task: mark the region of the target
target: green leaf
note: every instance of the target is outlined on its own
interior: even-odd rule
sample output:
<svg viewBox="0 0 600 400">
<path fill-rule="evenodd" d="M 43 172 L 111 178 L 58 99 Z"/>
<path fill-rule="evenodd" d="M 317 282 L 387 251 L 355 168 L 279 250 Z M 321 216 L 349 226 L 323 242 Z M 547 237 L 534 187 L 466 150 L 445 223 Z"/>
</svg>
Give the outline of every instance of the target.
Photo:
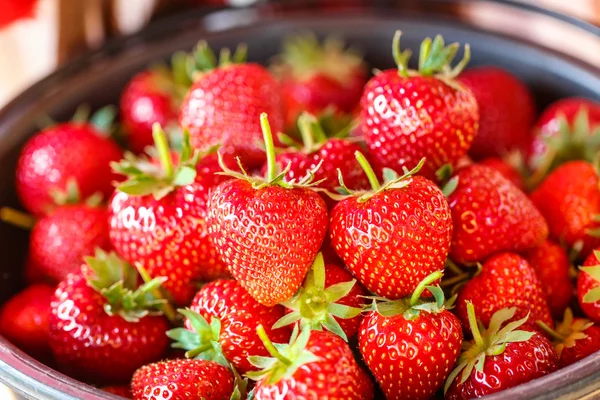
<svg viewBox="0 0 600 400">
<path fill-rule="evenodd" d="M 193 183 L 196 177 L 196 169 L 191 167 L 185 166 L 181 166 L 177 172 L 173 181 L 173 185 L 178 186 L 185 186 Z"/>
<path fill-rule="evenodd" d="M 312 276 L 312 280 L 312 285 L 318 290 L 323 291 L 325 287 L 325 268 L 323 256 L 320 251 L 315 258 L 313 262 L 311 270 L 309 271 L 309 275 Z"/>
<path fill-rule="evenodd" d="M 591 277 L 596 281 L 600 281 L 600 265 L 596 266 L 592 266 L 586 267 L 583 266 L 579 268 L 582 272 L 587 274 Z"/>
<path fill-rule="evenodd" d="M 328 314 L 343 319 L 348 319 L 353 318 L 361 314 L 362 310 L 360 308 L 352 307 L 345 305 L 337 303 L 330 303 L 327 309 Z"/>
<path fill-rule="evenodd" d="M 399 175 L 392 169 L 386 167 L 382 169 L 382 171 L 384 182 L 390 182 L 399 179 Z"/>
<path fill-rule="evenodd" d="M 600 287 L 595 287 L 587 292 L 583 297 L 583 303 L 594 303 L 600 301 Z"/>
<path fill-rule="evenodd" d="M 458 186 L 459 180 L 458 176 L 456 176 L 452 178 L 443 186 L 442 191 L 445 197 L 448 197 L 452 195 Z"/>
<path fill-rule="evenodd" d="M 356 280 L 346 282 L 342 282 L 329 286 L 324 292 L 328 301 L 332 303 L 336 302 L 349 294 L 355 285 L 356 284 Z"/>
<path fill-rule="evenodd" d="M 487 331 L 490 336 L 496 336 L 498 333 L 502 325 L 507 321 L 513 318 L 516 312 L 516 307 L 509 308 L 504 308 L 494 313 L 491 318 L 489 326 Z"/>
<path fill-rule="evenodd" d="M 331 314 L 327 314 L 325 319 L 322 323 L 323 327 L 329 331 L 339 336 L 347 342 L 348 341 L 348 337 L 347 336 L 338 322 Z"/>
<path fill-rule="evenodd" d="M 90 119 L 90 123 L 93 125 L 101 132 L 109 133 L 114 122 L 117 112 L 116 107 L 112 105 L 108 105 L 100 109 L 93 114 Z"/>
<path fill-rule="evenodd" d="M 149 195 L 160 189 L 164 189 L 164 184 L 158 181 L 154 178 L 140 176 L 140 177 L 131 179 L 124 182 L 118 185 L 117 188 L 120 191 L 132 195 L 136 195 L 140 196 Z"/>
<path fill-rule="evenodd" d="M 287 314 L 280 318 L 272 327 L 272 329 L 277 329 L 286 326 L 290 325 L 300 320 L 301 320 L 302 317 L 299 311 L 294 311 L 292 312 Z"/>
</svg>

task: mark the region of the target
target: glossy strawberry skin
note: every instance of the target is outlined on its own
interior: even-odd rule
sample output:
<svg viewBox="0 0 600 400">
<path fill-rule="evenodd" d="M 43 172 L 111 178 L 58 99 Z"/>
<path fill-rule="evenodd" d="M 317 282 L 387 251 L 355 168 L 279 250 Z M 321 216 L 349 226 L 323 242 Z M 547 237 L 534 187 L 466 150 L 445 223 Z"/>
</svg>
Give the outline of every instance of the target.
<svg viewBox="0 0 600 400">
<path fill-rule="evenodd" d="M 225 358 L 231 362 L 241 374 L 257 369 L 247 361 L 247 356 L 268 356 L 268 353 L 256 332 L 257 326 L 262 325 L 270 339 L 276 343 L 288 343 L 291 333 L 289 326 L 276 329 L 270 328 L 286 313 L 281 305 L 267 307 L 259 303 L 244 290 L 240 283 L 234 280 L 217 280 L 207 284 L 200 289 L 194 298 L 190 306 L 192 310 L 200 314 L 210 323 L 213 317 L 217 317 L 221 322 L 220 342 Z M 192 330 L 190 322 L 186 320 L 186 328 Z"/>
<path fill-rule="evenodd" d="M 177 122 L 178 114 L 178 104 L 168 86 L 168 80 L 162 77 L 158 71 L 146 70 L 139 73 L 132 78 L 122 92 L 120 102 L 120 115 L 122 123 L 127 135 L 128 146 L 133 152 L 142 153 L 146 147 L 154 144 L 152 133 L 152 125 L 157 122 L 164 128 Z"/>
<path fill-rule="evenodd" d="M 50 193 L 56 189 L 64 191 L 69 180 L 74 179 L 78 186 L 82 198 L 86 198 L 97 192 L 103 194 L 105 199 L 109 197 L 113 190 L 112 182 L 118 179 L 111 171 L 110 162 L 119 161 L 122 156 L 121 150 L 112 140 L 105 138 L 89 124 L 63 123 L 41 131 L 28 141 L 22 149 L 17 166 L 16 179 L 17 192 L 23 206 L 31 213 L 37 216 L 42 216 L 54 208 L 54 202 Z"/>
<path fill-rule="evenodd" d="M 550 341 L 540 334 L 536 332 L 529 341 L 523 342 L 512 342 L 507 344 L 503 353 L 499 355 L 486 357 L 482 372 L 474 371 L 464 383 L 460 384 L 460 379 L 455 379 L 445 395 L 445 400 L 466 400 L 485 396 L 494 393 L 525 383 L 558 370 L 558 358 Z"/>
<path fill-rule="evenodd" d="M 459 90 L 449 86 L 437 78 L 417 76 L 405 78 L 400 75 L 397 69 L 380 72 L 367 83 L 361 101 L 361 113 L 363 132 L 367 145 L 374 160 L 377 164 L 391 168 L 401 174 L 403 166 L 412 170 L 424 156 L 427 160 L 419 173 L 433 180 L 436 170 L 446 164 L 453 165 L 466 154 L 477 132 L 479 117 L 476 99 L 468 89 Z"/>
<path fill-rule="evenodd" d="M 494 169 L 499 172 L 514 185 L 521 190 L 524 191 L 526 190 L 524 181 L 522 176 L 517 169 L 505 161 L 500 158 L 496 157 L 490 157 L 492 158 L 487 158 L 477 163 Z"/>
<path fill-rule="evenodd" d="M 29 253 L 30 261 L 40 276 L 44 276 L 55 282 L 63 280 L 69 273 L 79 271 L 83 258 L 94 254 L 97 248 L 107 250 L 111 248 L 109 236 L 108 217 L 106 207 L 94 207 L 82 204 L 80 205 L 71 205 L 59 206 L 50 214 L 39 219 L 31 230 Z"/>
<path fill-rule="evenodd" d="M 135 372 L 132 381 L 133 400 L 183 399 L 188 400 L 229 400 L 234 388 L 234 374 L 227 368 L 212 361 L 189 359 L 179 359 L 160 362 L 143 366 Z"/>
<path fill-rule="evenodd" d="M 278 84 L 265 68 L 257 64 L 247 63 L 218 68 L 204 74 L 191 87 L 182 104 L 179 117 L 180 126 L 190 131 L 192 146 L 200 150 L 206 150 L 219 144 L 221 152 L 240 156 L 245 165 L 252 168 L 261 166 L 265 159 L 265 154 L 259 145 L 262 135 L 259 116 L 264 112 L 268 114 L 272 133 L 283 131 L 283 114 Z M 274 137 L 275 144 L 278 145 L 277 137 Z"/>
<path fill-rule="evenodd" d="M 55 290 L 54 287 L 46 284 L 33 284 L 9 299 L 0 309 L 0 334 L 5 338 L 27 353 L 34 357 L 44 359 L 48 357 L 50 353 L 49 342 L 49 324 L 50 302 Z"/>
<path fill-rule="evenodd" d="M 543 217 L 526 195 L 494 169 L 481 165 L 474 164 L 461 169 L 457 172 L 458 186 L 448 197 L 454 224 L 454 234 L 449 256 L 458 263 L 478 262 L 497 252 L 506 251 L 520 252 L 534 248 L 543 242 L 548 235 L 548 227 Z"/>
<path fill-rule="evenodd" d="M 209 212 L 207 223 L 211 238 L 219 254 L 233 275 L 254 299 L 269 307 L 288 299 L 297 291 L 321 246 L 327 230 L 328 218 L 326 204 L 316 192 L 305 188 L 287 189 L 277 186 L 268 186 L 255 190 L 247 180 L 234 179 L 223 183 L 216 187 L 209 201 Z"/>
<path fill-rule="evenodd" d="M 472 302 L 477 312 L 478 319 L 482 322 L 484 326 L 488 326 L 492 315 L 503 308 L 516 307 L 516 311 L 513 320 L 517 320 L 529 315 L 527 323 L 531 327 L 537 327 L 534 322 L 539 320 L 551 327 L 553 322 L 542 285 L 534 270 L 524 258 L 514 253 L 499 253 L 489 258 L 483 265 L 481 272 L 473 278 L 463 287 L 458 296 L 455 310 L 457 315 L 465 326 L 469 326 L 467 312 L 467 302 Z"/>
<path fill-rule="evenodd" d="M 588 337 L 576 340 L 574 346 L 570 347 L 564 347 L 560 355 L 559 364 L 560 368 L 566 367 L 600 350 L 600 327 L 596 325 L 592 325 L 582 332 Z M 574 322 L 578 322 L 576 318 Z"/>
<path fill-rule="evenodd" d="M 561 319 L 575 292 L 575 288 L 571 281 L 569 271 L 570 265 L 566 251 L 558 244 L 550 240 L 547 240 L 539 246 L 524 255 L 528 262 L 534 269 L 543 287 L 550 310 L 554 319 Z"/>
<path fill-rule="evenodd" d="M 588 273 L 581 271 L 578 276 L 577 287 L 577 293 L 579 305 L 587 317 L 595 322 L 600 322 L 600 301 L 591 303 L 587 303 L 583 301 L 584 296 L 591 290 L 600 286 L 600 283 L 593 278 Z M 592 251 L 586 259 L 582 266 L 588 267 L 600 265 L 600 261 Z"/>
<path fill-rule="evenodd" d="M 369 376 L 359 367 L 349 346 L 343 339 L 336 335 L 326 331 L 312 331 L 307 344 L 306 349 L 316 355 L 321 360 L 306 364 L 299 368 L 290 376 L 282 379 L 274 384 L 269 384 L 263 380 L 257 382 L 255 389 L 255 400 L 273 400 L 285 398 L 304 399 L 336 399 L 359 400 L 370 400 L 374 398 L 373 385 Z"/>
<path fill-rule="evenodd" d="M 595 215 L 600 214 L 600 193 L 598 176 L 593 165 L 584 161 L 571 161 L 560 166 L 550 173 L 536 190 L 530 195 L 533 202 L 547 220 L 551 237 L 557 241 L 562 241 L 570 248 L 580 241 L 584 244 L 580 255 L 585 258 L 593 248 L 600 246 L 600 239 L 594 237 L 587 234 L 588 229 L 594 229 L 600 226 L 594 219 Z"/>
<path fill-rule="evenodd" d="M 169 343 L 166 332 L 169 328 L 167 320 L 161 316 L 147 316 L 136 322 L 129 322 L 118 315 L 110 316 L 104 311 L 105 298 L 88 285 L 83 273 L 72 273 L 59 284 L 51 303 L 51 313 L 49 317 L 50 337 L 50 347 L 57 362 L 63 371 L 79 379 L 97 383 L 120 383 L 128 381 L 137 368 L 161 358 L 166 351 Z"/>
<path fill-rule="evenodd" d="M 336 252 L 350 270 L 367 289 L 389 299 L 397 299 L 412 294 L 418 283 L 431 273 L 443 269 L 452 236 L 452 223 L 448 204 L 442 192 L 430 181 L 417 175 L 405 188 L 387 190 L 379 193 L 362 203 L 355 197 L 348 198 L 339 202 L 331 211 L 330 234 L 331 243 Z"/>
<path fill-rule="evenodd" d="M 487 157 L 502 156 L 513 150 L 526 150 L 531 138 L 530 129 L 535 119 L 535 106 L 532 95 L 526 85 L 508 71 L 495 67 L 480 67 L 467 70 L 459 76 L 458 81 L 470 89 L 478 102 L 480 118 L 478 131 L 469 151 L 470 155 L 477 160 Z"/>
</svg>

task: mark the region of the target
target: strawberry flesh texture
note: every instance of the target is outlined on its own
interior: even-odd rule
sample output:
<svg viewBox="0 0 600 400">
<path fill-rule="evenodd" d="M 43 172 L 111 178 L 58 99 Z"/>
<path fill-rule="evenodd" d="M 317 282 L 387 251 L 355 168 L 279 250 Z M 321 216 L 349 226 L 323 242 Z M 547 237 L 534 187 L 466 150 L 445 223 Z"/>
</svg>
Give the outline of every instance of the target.
<svg viewBox="0 0 600 400">
<path fill-rule="evenodd" d="M 499 172 L 514 185 L 521 190 L 525 192 L 525 183 L 522 176 L 517 169 L 507 162 L 497 157 L 490 157 L 492 158 L 487 158 L 479 162 L 480 165 L 484 165 L 491 168 L 495 169 Z"/>
<path fill-rule="evenodd" d="M 564 347 L 562 350 L 559 361 L 560 368 L 566 367 L 600 350 L 600 327 L 596 325 L 592 325 L 582 332 L 588 337 L 581 339 L 577 339 L 573 347 Z M 573 322 L 577 322 L 577 318 L 576 320 Z"/>
<path fill-rule="evenodd" d="M 16 176 L 16 189 L 22 204 L 29 212 L 37 216 L 42 216 L 50 211 L 54 206 L 54 201 L 50 194 L 54 190 L 65 190 L 68 181 L 72 179 L 76 182 L 82 199 L 86 198 L 97 192 L 101 193 L 106 200 L 114 191 L 113 182 L 119 178 L 111 171 L 110 162 L 118 162 L 122 157 L 122 153 L 118 146 L 110 139 L 101 137 L 100 133 L 92 126 L 87 124 L 63 123 L 42 131 L 29 140 L 23 148 L 18 162 Z"/>
<path fill-rule="evenodd" d="M 589 303 L 583 301 L 584 296 L 590 291 L 600 286 L 600 282 L 596 280 L 586 272 L 580 271 L 578 276 L 577 287 L 578 302 L 582 310 L 588 318 L 595 322 L 600 322 L 600 301 Z M 586 267 L 599 266 L 600 262 L 593 251 L 586 259 L 582 266 Z"/>
</svg>

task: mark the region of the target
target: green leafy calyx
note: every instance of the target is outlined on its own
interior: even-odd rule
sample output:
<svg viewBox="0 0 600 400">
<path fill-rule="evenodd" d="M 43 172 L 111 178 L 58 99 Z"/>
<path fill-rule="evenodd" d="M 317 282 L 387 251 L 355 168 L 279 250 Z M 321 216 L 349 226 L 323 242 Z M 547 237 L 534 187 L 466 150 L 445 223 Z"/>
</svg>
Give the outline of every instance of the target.
<svg viewBox="0 0 600 400">
<path fill-rule="evenodd" d="M 195 81 L 204 74 L 218 68 L 227 67 L 234 64 L 240 64 L 245 62 L 247 57 L 247 46 L 244 44 L 239 44 L 232 56 L 230 49 L 225 48 L 221 49 L 218 59 L 215 53 L 208 45 L 206 41 L 199 41 L 193 51 L 189 54 L 181 53 L 177 56 L 178 58 L 172 61 L 174 67 L 174 72 L 177 80 L 184 82 L 187 77 L 190 83 Z"/>
<path fill-rule="evenodd" d="M 543 322 L 541 321 L 536 321 L 537 324 L 552 340 L 559 358 L 561 357 L 562 351 L 566 348 L 570 348 L 574 346 L 578 340 L 586 339 L 588 336 L 583 332 L 590 327 L 593 326 L 593 322 L 583 318 L 575 319 L 571 309 L 567 308 L 564 314 L 563 321 L 556 326 L 555 330 L 552 329 Z"/>
<path fill-rule="evenodd" d="M 80 204 L 82 201 L 80 191 L 77 182 L 74 178 L 68 178 L 64 189 L 54 188 L 50 190 L 50 195 L 56 205 Z M 82 202 L 88 206 L 97 207 L 102 203 L 103 197 L 102 192 L 96 192 Z"/>
<path fill-rule="evenodd" d="M 583 266 L 579 267 L 581 273 L 587 274 L 595 281 L 600 283 L 600 263 L 599 265 L 589 266 Z M 594 303 L 600 300 L 600 285 L 591 289 L 583 295 L 583 303 Z M 594 255 L 598 261 L 600 259 L 600 251 L 594 249 Z"/>
</svg>

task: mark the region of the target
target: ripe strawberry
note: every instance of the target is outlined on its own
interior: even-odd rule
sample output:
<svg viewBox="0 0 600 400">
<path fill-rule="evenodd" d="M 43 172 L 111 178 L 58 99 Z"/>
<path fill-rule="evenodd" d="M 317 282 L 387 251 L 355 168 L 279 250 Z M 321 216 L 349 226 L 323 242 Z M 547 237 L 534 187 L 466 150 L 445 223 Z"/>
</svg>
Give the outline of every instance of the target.
<svg viewBox="0 0 600 400">
<path fill-rule="evenodd" d="M 46 284 L 35 284 L 28 287 L 14 296 L 4 303 L 0 309 L 0 334 L 9 341 L 27 353 L 34 357 L 44 359 L 49 356 L 50 350 L 48 342 L 49 332 L 49 324 L 50 302 L 54 292 L 54 287 Z"/>
<path fill-rule="evenodd" d="M 558 359 L 550 341 L 538 332 L 531 331 L 526 328 L 518 329 L 528 321 L 528 315 L 517 321 L 513 321 L 517 312 L 516 308 L 504 308 L 494 313 L 486 329 L 480 332 L 473 304 L 469 303 L 467 307 L 468 311 L 468 325 L 473 336 L 473 340 L 465 343 L 457 366 L 448 379 L 445 386 L 445 400 L 469 399 L 481 397 L 513 387 L 553 372 L 558 369 Z"/>
<path fill-rule="evenodd" d="M 474 164 L 458 170 L 453 179 L 457 179 L 457 186 L 448 197 L 454 224 L 454 234 L 449 256 L 458 263 L 468 263 L 481 261 L 495 253 L 503 251 L 524 251 L 534 248 L 542 243 L 548 235 L 548 227 L 542 216 L 526 195 L 498 172 L 490 167 Z"/>
<path fill-rule="evenodd" d="M 256 333 L 257 325 L 263 325 L 270 336 L 279 342 L 288 341 L 292 330 L 286 327 L 275 329 L 270 328 L 284 315 L 284 308 L 278 304 L 273 307 L 267 307 L 259 303 L 244 290 L 240 283 L 234 280 L 217 280 L 204 285 L 198 292 L 190 306 L 190 310 L 180 311 L 186 317 L 185 328 L 174 329 L 168 333 L 169 337 L 177 341 L 176 347 L 186 349 L 188 354 L 193 354 L 205 347 L 209 350 L 213 350 L 210 344 L 211 340 L 219 343 L 223 356 L 242 374 L 255 369 L 247 360 L 249 355 L 268 355 Z M 217 361 L 220 354 L 213 354 L 212 358 Z M 206 353 L 202 357 L 207 358 Z"/>
<path fill-rule="evenodd" d="M 289 344 L 272 344 L 264 330 L 259 327 L 258 333 L 272 357 L 249 357 L 250 362 L 262 371 L 248 373 L 249 378 L 257 380 L 254 393 L 255 400 L 272 400 L 285 398 L 304 399 L 325 399 L 370 400 L 374 398 L 373 385 L 369 377 L 365 372 L 356 362 L 349 346 L 343 339 L 332 333 L 325 331 L 313 331 L 305 328 L 299 335 L 297 327 L 293 332 Z"/>
<path fill-rule="evenodd" d="M 154 165 L 142 159 L 126 159 L 114 166 L 116 170 L 129 176 L 129 180 L 118 186 L 109 206 L 110 238 L 116 251 L 131 264 L 144 266 L 152 277 L 163 276 L 168 278 L 163 287 L 178 305 L 188 305 L 197 290 L 196 281 L 222 275 L 225 268 L 219 258 L 206 230 L 207 199 L 212 188 L 228 178 L 212 173 L 215 169 L 214 158 L 198 164 L 199 154 L 192 154 L 188 136 L 184 140 L 182 154 L 174 167 L 164 134 L 156 124 L 154 135 L 160 157 L 160 165 Z M 207 174 L 198 174 L 205 169 Z"/>
<path fill-rule="evenodd" d="M 330 231 L 331 242 L 336 252 L 350 270 L 366 288 L 386 298 L 397 299 L 409 295 L 413 292 L 421 280 L 433 272 L 443 270 L 452 235 L 452 222 L 448 204 L 441 190 L 432 182 L 420 176 L 413 176 L 421 165 L 401 177 L 397 176 L 392 170 L 384 170 L 385 183 L 380 185 L 372 169 L 362 154 L 357 153 L 357 158 L 372 182 L 372 191 L 356 192 L 336 205 L 331 212 Z"/>
<path fill-rule="evenodd" d="M 328 218 L 326 205 L 319 195 L 308 188 L 311 174 L 305 180 L 292 184 L 283 180 L 284 172 L 278 174 L 271 132 L 266 114 L 261 114 L 261 121 L 268 159 L 267 173 L 264 179 L 234 172 L 223 166 L 227 174 L 235 178 L 216 187 L 209 200 L 209 213 L 206 221 L 211 238 L 219 254 L 233 275 L 254 299 L 269 307 L 289 299 L 297 291 L 320 248 L 327 230 Z"/>
<path fill-rule="evenodd" d="M 370 293 L 359 283 L 344 268 L 334 264 L 325 265 L 323 255 L 319 253 L 307 275 L 303 285 L 293 298 L 282 303 L 288 310 L 288 314 L 279 320 L 273 327 L 285 326 L 300 321 L 300 326 L 318 330 L 324 328 L 340 336 L 346 341 L 357 334 L 362 317 L 361 312 L 365 297 Z"/>
<path fill-rule="evenodd" d="M 82 199 L 98 193 L 108 198 L 113 190 L 112 182 L 117 178 L 110 169 L 110 163 L 119 160 L 122 154 L 117 144 L 110 139 L 102 136 L 101 131 L 90 123 L 74 121 L 53 126 L 38 133 L 26 143 L 21 152 L 18 162 L 16 174 L 16 189 L 22 204 L 28 211 L 36 216 L 43 216 L 54 208 L 56 195 L 67 190 L 67 182 L 74 181 L 79 189 Z"/>
<path fill-rule="evenodd" d="M 168 339 L 165 333 L 168 328 L 168 322 L 164 317 L 149 313 L 163 304 L 150 295 L 164 279 L 156 279 L 138 288 L 138 277 L 133 268 L 121 260 L 113 253 L 98 251 L 95 258 L 88 257 L 80 273 L 69 274 L 66 279 L 59 284 L 51 304 L 51 313 L 49 318 L 50 336 L 50 346 L 56 360 L 61 368 L 75 377 L 98 383 L 105 382 L 116 383 L 128 381 L 135 370 L 143 365 L 160 359 L 167 349 Z"/>
<path fill-rule="evenodd" d="M 545 292 L 547 301 L 553 317 L 557 319 L 561 318 L 572 299 L 575 291 L 574 287 L 570 277 L 570 265 L 566 251 L 560 246 L 551 240 L 547 240 L 534 249 L 527 252 L 524 256 L 535 271 Z"/>
<path fill-rule="evenodd" d="M 577 292 L 579 304 L 584 313 L 592 320 L 595 322 L 600 322 L 600 249 L 596 249 L 588 256 L 580 270 L 577 285 Z"/>
<path fill-rule="evenodd" d="M 514 185 L 523 191 L 525 191 L 525 183 L 522 175 L 517 168 L 516 168 L 508 162 L 498 157 L 493 157 L 487 158 L 478 163 L 494 169 L 499 172 Z"/>
<path fill-rule="evenodd" d="M 435 295 L 435 302 L 419 299 L 425 287 L 441 277 L 442 273 L 438 271 L 424 279 L 410 297 L 392 302 L 374 303 L 373 310 L 366 314 L 361 324 L 359 335 L 359 349 L 368 366 L 384 392 L 386 399 L 395 400 L 429 399 L 441 388 L 458 358 L 463 337 L 460 322 L 444 305 L 444 295 L 439 286 L 427 286 L 428 290 Z"/>
<path fill-rule="evenodd" d="M 229 369 L 214 362 L 203 360 L 178 359 L 159 362 L 143 366 L 135 372 L 132 381 L 133 400 L 140 400 L 179 399 L 184 400 L 229 400 L 234 390 L 234 375 Z"/>
<path fill-rule="evenodd" d="M 133 399 L 133 393 L 132 393 L 130 385 L 115 385 L 113 386 L 105 386 L 100 389 L 104 391 L 115 395 L 118 396 L 129 399 Z"/>
<path fill-rule="evenodd" d="M 519 319 L 531 314 L 529 321 L 533 324 L 539 320 L 552 327 L 552 319 L 543 288 L 534 270 L 524 258 L 514 253 L 499 253 L 486 260 L 478 274 L 463 286 L 457 298 L 456 312 L 463 324 L 468 325 L 468 304 L 472 303 L 478 310 L 478 317 L 484 325 L 488 325 L 494 313 L 502 308 L 515 307 L 515 318 Z"/>
<path fill-rule="evenodd" d="M 480 118 L 477 134 L 469 150 L 469 154 L 477 161 L 486 157 L 502 156 L 514 150 L 526 150 L 530 140 L 530 129 L 535 119 L 535 106 L 532 95 L 526 85 L 510 72 L 496 67 L 480 67 L 464 71 L 457 80 L 470 89 L 478 102 Z"/>
<path fill-rule="evenodd" d="M 283 115 L 278 83 L 264 67 L 253 63 L 244 63 L 245 55 L 245 48 L 238 48 L 231 61 L 228 51 L 222 51 L 220 65 L 216 65 L 215 55 L 205 43 L 200 43 L 196 53 L 199 71 L 193 84 L 182 103 L 179 118 L 181 127 L 190 131 L 192 145 L 202 151 L 221 144 L 220 151 L 225 154 L 232 154 L 240 157 L 243 164 L 251 168 L 261 166 L 265 159 L 264 152 L 257 143 L 261 136 L 261 127 L 259 123 L 259 115 L 264 112 L 269 114 L 274 131 L 278 132 L 283 130 Z"/>
<path fill-rule="evenodd" d="M 596 169 L 592 164 L 584 161 L 572 161 L 561 165 L 548 175 L 541 184 L 531 195 L 532 201 L 543 215 L 548 223 L 550 235 L 554 240 L 564 243 L 568 248 L 579 247 L 582 258 L 586 257 L 594 248 L 600 246 L 600 240 L 598 230 L 600 223 L 595 219 L 600 212 L 600 183 Z"/>
<path fill-rule="evenodd" d="M 318 115 L 331 108 L 344 113 L 351 113 L 359 103 L 363 88 L 367 81 L 367 69 L 362 57 L 350 49 L 344 49 L 344 43 L 338 39 L 331 37 L 325 39 L 321 45 L 314 34 L 290 37 L 284 42 L 283 51 L 277 58 L 272 70 L 280 82 L 280 90 L 284 106 L 286 127 L 294 127 L 300 114 L 305 111 Z"/>
<path fill-rule="evenodd" d="M 465 58 L 452 70 L 449 66 L 458 48 L 458 43 L 445 47 L 442 36 L 437 36 L 433 42 L 428 38 L 422 44 L 418 71 L 409 71 L 407 65 L 411 52 L 407 50 L 399 52 L 400 31 L 397 30 L 392 47 L 395 61 L 399 68 L 380 72 L 367 83 L 361 99 L 361 113 L 363 134 L 375 163 L 391 168 L 400 173 L 404 167 L 410 169 L 415 167 L 423 157 L 426 162 L 420 173 L 426 177 L 433 179 L 437 170 L 445 164 L 453 165 L 466 154 L 477 132 L 479 117 L 477 102 L 471 91 L 454 80 L 469 60 L 469 48 L 465 46 Z"/>
</svg>

